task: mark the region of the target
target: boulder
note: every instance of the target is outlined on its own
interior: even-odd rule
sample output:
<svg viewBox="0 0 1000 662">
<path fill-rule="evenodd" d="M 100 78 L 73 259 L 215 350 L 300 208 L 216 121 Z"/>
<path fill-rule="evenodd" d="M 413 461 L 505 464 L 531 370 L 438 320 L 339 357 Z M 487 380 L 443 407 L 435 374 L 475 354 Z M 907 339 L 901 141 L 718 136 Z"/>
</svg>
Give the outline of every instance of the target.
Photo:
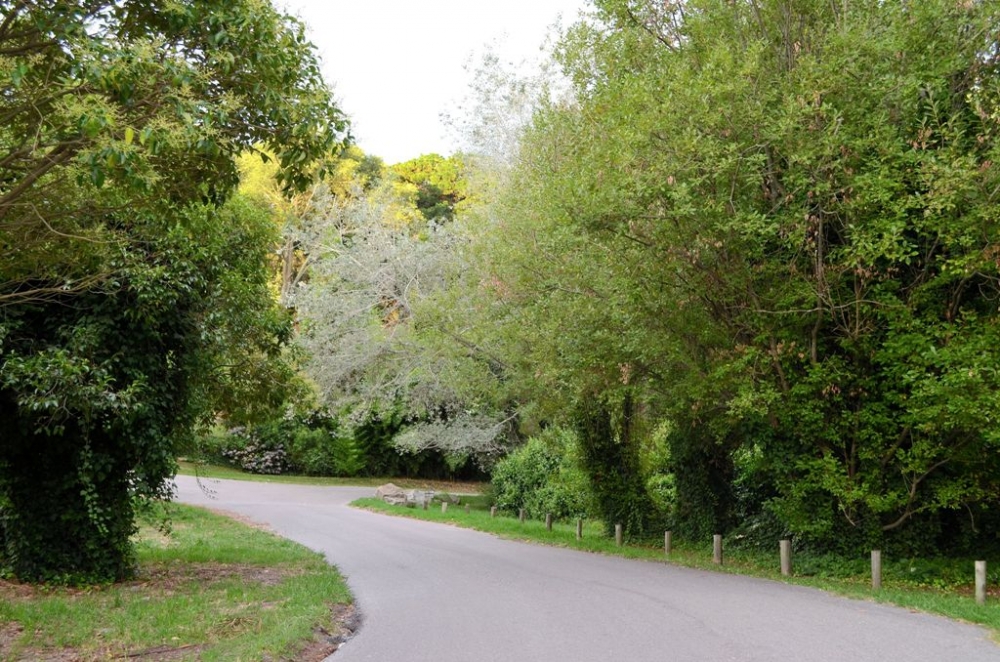
<svg viewBox="0 0 1000 662">
<path fill-rule="evenodd" d="M 387 483 L 376 488 L 376 498 L 380 498 L 387 503 L 394 505 L 401 505 L 407 503 L 407 495 L 401 488 L 391 483 Z"/>
</svg>

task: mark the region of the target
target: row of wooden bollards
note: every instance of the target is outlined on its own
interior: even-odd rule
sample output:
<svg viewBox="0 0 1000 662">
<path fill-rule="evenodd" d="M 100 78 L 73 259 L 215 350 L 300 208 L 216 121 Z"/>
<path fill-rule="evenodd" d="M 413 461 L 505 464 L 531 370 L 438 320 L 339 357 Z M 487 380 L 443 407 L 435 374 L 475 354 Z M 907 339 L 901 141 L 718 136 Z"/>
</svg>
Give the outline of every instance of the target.
<svg viewBox="0 0 1000 662">
<path fill-rule="evenodd" d="M 977 604 L 985 604 L 986 600 L 987 574 L 987 561 L 974 561 L 975 583 L 975 597 Z M 881 550 L 871 550 L 871 584 L 873 590 L 882 590 L 882 565 Z M 789 577 L 792 573 L 792 556 L 790 540 L 780 540 L 779 545 L 780 567 L 782 575 Z M 722 536 L 716 533 L 713 537 L 713 562 L 721 565 L 723 561 L 722 550 Z M 665 549 L 668 556 L 670 552 L 670 531 L 665 533 Z"/>
<path fill-rule="evenodd" d="M 975 597 L 977 604 L 984 604 L 986 600 L 987 572 L 987 566 L 986 561 L 975 561 Z M 791 540 L 779 540 L 780 573 L 784 576 L 792 576 L 792 551 Z M 880 590 L 882 585 L 882 567 L 880 550 L 871 550 L 871 578 L 873 590 Z M 714 534 L 713 539 L 713 563 L 723 565 L 722 534 Z M 672 532 L 668 530 L 664 532 L 664 549 L 665 555 L 670 556 L 672 549 Z M 615 524 L 614 530 L 615 542 L 618 547 L 623 546 L 623 524 Z M 576 522 L 576 537 L 578 541 L 583 538 L 583 519 L 578 518 Z M 545 520 L 546 531 L 552 531 L 553 516 L 546 513 Z M 519 521 L 526 522 L 526 511 L 522 507 L 519 511 Z M 490 510 L 491 517 L 496 517 L 498 508 L 494 505 Z M 446 504 L 442 504 L 443 512 Z"/>
<path fill-rule="evenodd" d="M 975 599 L 977 604 L 985 604 L 986 600 L 987 574 L 987 564 L 985 560 L 978 560 L 974 562 L 975 590 Z M 871 550 L 871 572 L 872 586 L 873 590 L 877 590 L 881 589 L 881 579 L 882 571 L 881 550 Z"/>
<path fill-rule="evenodd" d="M 779 543 L 779 558 L 781 575 L 790 576 L 792 573 L 792 553 L 790 540 L 781 540 Z M 713 537 L 713 562 L 720 565 L 723 564 L 722 534 L 715 534 Z M 667 531 L 665 534 L 665 548 L 666 554 L 670 555 L 670 542 L 671 532 Z"/>
</svg>

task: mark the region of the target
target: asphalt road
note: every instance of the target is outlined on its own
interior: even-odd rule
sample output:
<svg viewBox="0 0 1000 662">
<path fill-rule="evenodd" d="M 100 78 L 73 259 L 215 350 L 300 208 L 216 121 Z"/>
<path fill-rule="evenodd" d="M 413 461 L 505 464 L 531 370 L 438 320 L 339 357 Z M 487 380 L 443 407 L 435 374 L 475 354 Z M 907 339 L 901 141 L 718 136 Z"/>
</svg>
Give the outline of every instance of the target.
<svg viewBox="0 0 1000 662">
<path fill-rule="evenodd" d="M 270 526 L 278 533 L 321 552 L 345 574 L 364 617 L 361 629 L 331 658 L 337 662 L 647 662 L 890 662 L 1000 662 L 1000 649 L 981 628 L 897 608 L 832 596 L 821 591 L 774 582 L 503 540 L 490 535 L 449 526 L 381 515 L 348 507 L 350 500 L 374 494 L 372 488 L 329 488 L 228 481 L 203 481 L 215 494 L 210 499 L 191 477 L 177 477 L 179 501 L 235 511 Z"/>
</svg>

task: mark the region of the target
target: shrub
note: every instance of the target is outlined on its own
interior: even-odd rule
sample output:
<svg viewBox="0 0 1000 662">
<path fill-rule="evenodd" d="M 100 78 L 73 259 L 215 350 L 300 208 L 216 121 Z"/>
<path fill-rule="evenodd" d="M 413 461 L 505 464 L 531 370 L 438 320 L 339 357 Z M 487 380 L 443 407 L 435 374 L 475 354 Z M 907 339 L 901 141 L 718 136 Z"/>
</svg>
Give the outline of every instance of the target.
<svg viewBox="0 0 1000 662">
<path fill-rule="evenodd" d="M 514 513 L 523 507 L 529 517 L 540 518 L 549 513 L 558 519 L 587 516 L 591 514 L 591 498 L 586 477 L 578 466 L 578 451 L 575 437 L 572 432 L 561 428 L 551 428 L 532 438 L 528 442 L 497 463 L 492 472 L 492 490 L 497 507 L 504 511 Z"/>
<path fill-rule="evenodd" d="M 364 455 L 358 443 L 350 436 L 342 436 L 327 429 L 311 429 L 299 426 L 291 437 L 288 449 L 291 463 L 295 471 L 308 475 L 352 477 L 359 474 L 365 467 Z"/>
<path fill-rule="evenodd" d="M 257 428 L 234 428 L 229 431 L 229 441 L 222 450 L 221 455 L 228 463 L 250 473 L 273 475 L 286 473 L 290 467 L 284 445 L 269 438 L 262 438 L 259 434 Z"/>
<path fill-rule="evenodd" d="M 676 478 L 673 473 L 654 473 L 647 478 L 646 483 L 646 489 L 650 499 L 659 513 L 666 517 L 672 515 L 676 506 L 677 498 L 677 491 Z"/>
</svg>

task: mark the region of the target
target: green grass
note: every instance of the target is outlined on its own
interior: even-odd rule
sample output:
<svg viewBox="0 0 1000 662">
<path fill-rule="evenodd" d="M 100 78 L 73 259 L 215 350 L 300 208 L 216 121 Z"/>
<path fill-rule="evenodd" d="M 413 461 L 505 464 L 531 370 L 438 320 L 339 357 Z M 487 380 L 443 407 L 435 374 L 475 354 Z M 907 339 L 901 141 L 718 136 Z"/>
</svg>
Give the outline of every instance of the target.
<svg viewBox="0 0 1000 662">
<path fill-rule="evenodd" d="M 184 461 L 180 461 L 178 474 L 211 478 L 251 481 L 255 482 L 325 486 L 369 486 L 374 487 L 390 482 L 406 489 L 433 489 L 437 491 L 458 492 L 481 492 L 485 486 L 485 483 L 469 482 L 460 482 L 426 479 L 371 477 L 354 477 L 350 478 L 291 475 L 266 475 L 246 473 L 235 468 Z"/>
<path fill-rule="evenodd" d="M 772 556 L 760 551 L 737 549 L 725 551 L 723 566 L 713 564 L 711 540 L 702 545 L 674 539 L 670 558 L 665 556 L 662 544 L 628 544 L 619 548 L 600 522 L 586 521 L 582 539 L 576 540 L 576 522 L 555 522 L 551 531 L 546 530 L 544 522 L 531 520 L 521 523 L 516 517 L 504 516 L 490 517 L 489 506 L 485 497 L 469 500 L 471 508 L 467 514 L 463 505 L 449 507 L 445 514 L 436 503 L 427 510 L 389 505 L 376 498 L 357 499 L 352 505 L 374 511 L 428 521 L 445 522 L 494 534 L 507 538 L 551 545 L 720 572 L 753 576 L 817 588 L 850 597 L 892 604 L 982 625 L 992 630 L 993 638 L 1000 641 L 1000 594 L 994 589 L 986 605 L 977 605 L 972 595 L 972 561 L 968 562 L 968 584 L 951 583 L 947 589 L 935 588 L 932 582 L 919 582 L 906 576 L 917 561 L 899 562 L 884 568 L 883 589 L 877 592 L 871 591 L 867 565 L 844 563 L 838 577 L 798 574 L 786 578 L 780 574 L 777 542 Z M 810 559 L 803 557 L 792 560 L 810 572 Z M 997 577 L 995 571 L 991 571 L 991 583 L 995 588 Z"/>
<path fill-rule="evenodd" d="M 227 660 L 296 659 L 302 647 L 312 642 L 315 627 L 336 631 L 332 610 L 343 609 L 352 601 L 342 577 L 320 555 L 290 541 L 195 507 L 171 504 L 172 528 L 167 534 L 144 525 L 136 545 L 141 568 L 135 582 L 81 589 L 46 587 L 36 588 L 0 583 L 0 659 L 30 659 L 53 651 L 72 652 L 75 659 L 106 659 L 161 648 L 177 649 L 183 656 L 170 659 Z"/>
</svg>

